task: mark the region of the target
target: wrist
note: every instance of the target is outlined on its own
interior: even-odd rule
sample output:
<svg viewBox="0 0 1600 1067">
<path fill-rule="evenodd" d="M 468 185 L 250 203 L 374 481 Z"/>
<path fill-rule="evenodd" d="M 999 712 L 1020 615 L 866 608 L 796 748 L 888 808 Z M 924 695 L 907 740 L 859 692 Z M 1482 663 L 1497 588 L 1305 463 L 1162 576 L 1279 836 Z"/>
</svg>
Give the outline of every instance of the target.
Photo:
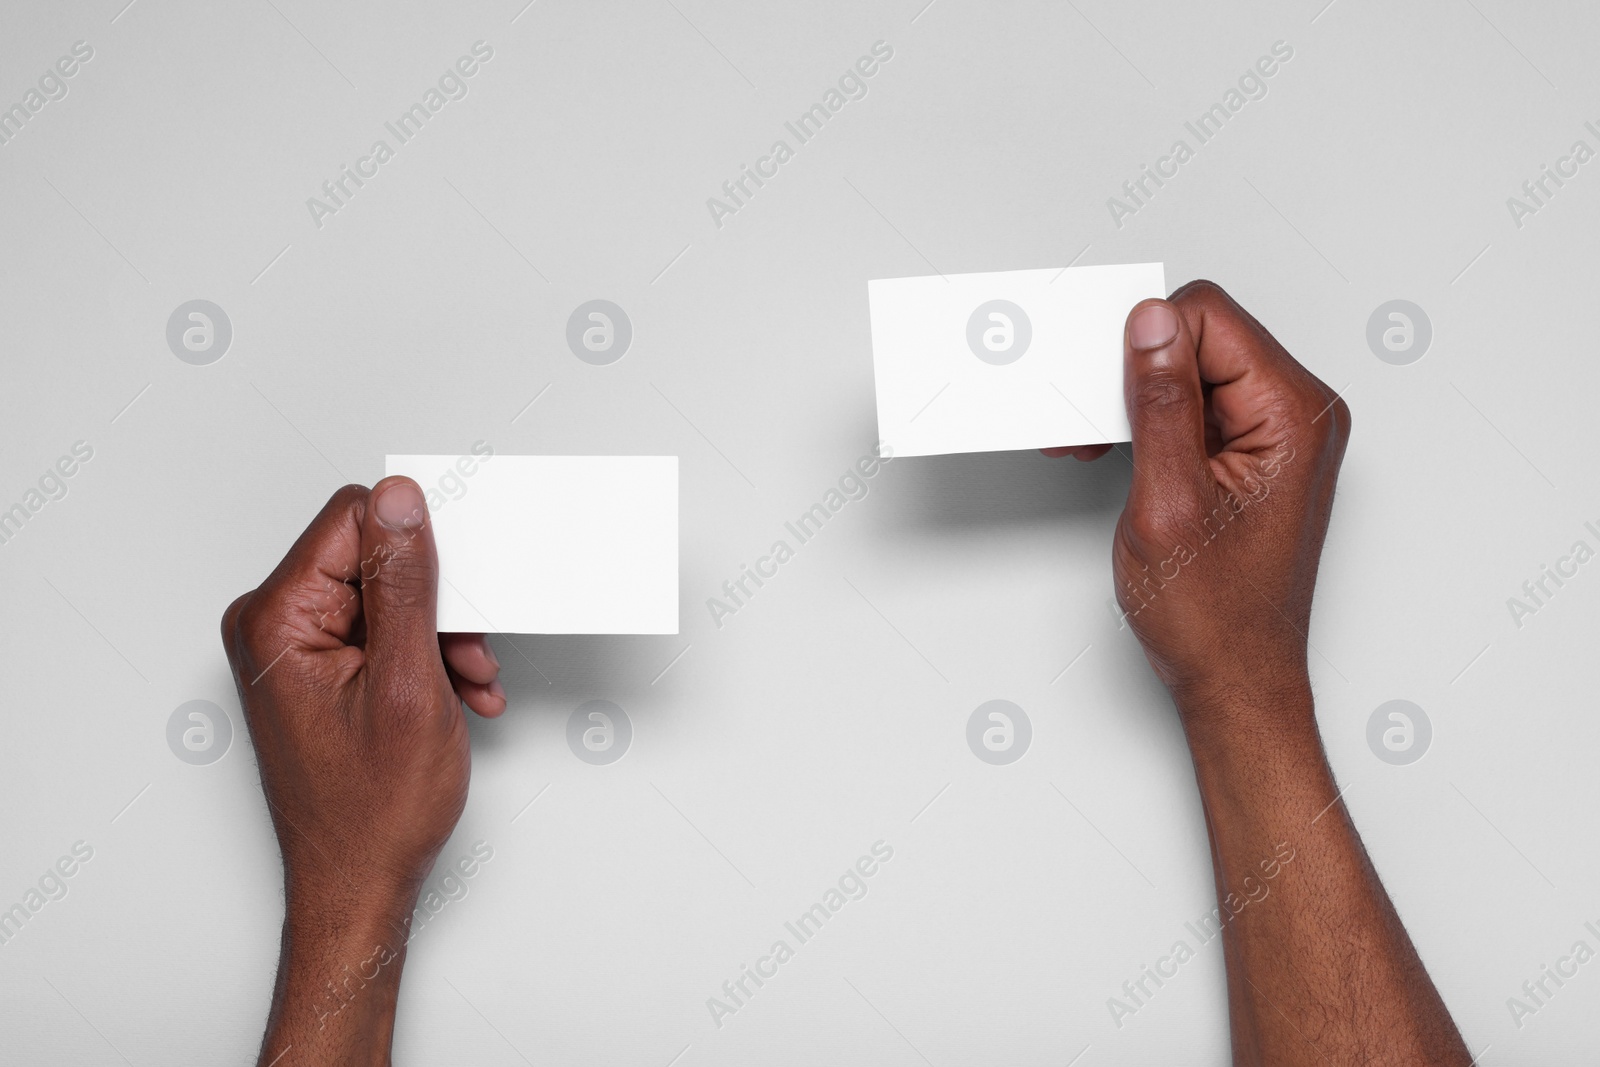
<svg viewBox="0 0 1600 1067">
<path fill-rule="evenodd" d="M 1289 673 L 1255 677 L 1246 683 L 1197 687 L 1173 693 L 1190 751 L 1198 769 L 1214 768 L 1220 772 L 1246 766 L 1258 770 L 1265 764 L 1281 767 L 1325 762 L 1308 676 Z"/>
<path fill-rule="evenodd" d="M 288 890 L 283 929 L 283 951 L 290 982 L 317 992 L 313 999 L 319 1002 L 330 1000 L 336 1011 L 353 990 L 374 986 L 380 999 L 384 989 L 397 988 L 417 894 L 391 890 L 377 891 L 356 897 Z M 329 1004 L 320 1004 L 319 1011 L 329 1009 Z"/>
<path fill-rule="evenodd" d="M 1174 703 L 1191 741 L 1213 745 L 1230 743 L 1251 744 L 1253 731 L 1270 729 L 1274 732 L 1307 726 L 1315 729 L 1314 704 L 1308 672 L 1303 663 L 1292 666 L 1263 666 L 1230 673 L 1215 671 L 1170 687 Z"/>
<path fill-rule="evenodd" d="M 1225 693 L 1187 694 L 1179 707 L 1198 785 L 1214 834 L 1228 835 L 1225 827 L 1278 831 L 1284 826 L 1308 827 L 1338 794 L 1322 745 L 1308 679 L 1278 679 L 1280 684 L 1234 688 Z"/>
<path fill-rule="evenodd" d="M 291 1046 L 316 1060 L 354 1064 L 387 1064 L 414 896 L 375 891 L 359 896 L 310 891 L 293 885 L 288 890 L 277 985 L 261 1062 L 266 1063 Z"/>
<path fill-rule="evenodd" d="M 284 949 L 305 962 L 322 961 L 333 965 L 336 970 L 346 964 L 355 971 L 356 964 L 382 949 L 390 956 L 402 956 L 409 934 L 409 922 L 413 905 L 388 902 L 355 908 L 303 901 L 286 908 L 283 931 Z"/>
<path fill-rule="evenodd" d="M 283 944 L 285 958 L 293 961 L 292 975 L 315 976 L 319 984 L 336 975 L 342 983 L 352 974 L 356 983 L 384 985 L 397 980 L 409 932 L 409 924 L 417 898 L 417 887 L 386 885 L 365 877 L 359 884 L 343 880 L 336 884 L 309 884 L 292 878 L 286 881 Z"/>
<path fill-rule="evenodd" d="M 364 937 L 397 925 L 402 931 L 418 900 L 420 885 L 389 883 L 366 875 L 359 881 L 341 876 L 333 880 L 298 878 L 292 875 L 285 878 L 285 933 L 303 940 L 335 943 L 355 937 Z"/>
</svg>

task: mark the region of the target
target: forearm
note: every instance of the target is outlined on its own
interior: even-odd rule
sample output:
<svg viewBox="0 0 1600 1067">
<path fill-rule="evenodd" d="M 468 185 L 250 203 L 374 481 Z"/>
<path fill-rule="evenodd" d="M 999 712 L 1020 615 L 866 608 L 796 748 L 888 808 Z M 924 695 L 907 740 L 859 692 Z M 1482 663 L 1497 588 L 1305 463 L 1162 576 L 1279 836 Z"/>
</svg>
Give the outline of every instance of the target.
<svg viewBox="0 0 1600 1067">
<path fill-rule="evenodd" d="M 280 960 L 271 1010 L 259 1059 L 259 1067 L 318 1067 L 325 1064 L 388 1065 L 404 953 L 411 903 L 398 894 L 374 894 L 374 899 L 354 902 L 289 891 Z"/>
<path fill-rule="evenodd" d="M 1296 683 L 1271 696 L 1239 689 L 1219 699 L 1181 705 L 1211 840 L 1229 988 L 1235 1064 L 1467 1064 L 1470 1057 L 1372 867 L 1341 801 L 1318 736 L 1308 686 Z"/>
</svg>

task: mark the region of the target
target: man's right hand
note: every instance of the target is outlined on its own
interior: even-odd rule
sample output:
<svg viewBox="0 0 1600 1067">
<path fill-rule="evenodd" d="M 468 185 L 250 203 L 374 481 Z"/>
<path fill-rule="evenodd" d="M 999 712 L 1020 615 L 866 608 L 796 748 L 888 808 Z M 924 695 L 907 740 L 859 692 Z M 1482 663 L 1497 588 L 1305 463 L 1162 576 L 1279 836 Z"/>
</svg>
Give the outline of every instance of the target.
<svg viewBox="0 0 1600 1067">
<path fill-rule="evenodd" d="M 1357 837 L 1321 748 L 1306 661 L 1312 595 L 1338 473 L 1352 421 L 1343 400 L 1297 362 L 1219 287 L 1195 281 L 1163 300 L 1144 301 L 1132 310 L 1125 331 L 1125 390 L 1133 438 L 1131 489 L 1112 544 L 1117 596 L 1153 667 L 1171 691 L 1185 728 L 1209 833 L 1226 963 L 1236 1065 L 1351 1063 L 1465 1066 L 1470 1057 Z M 1048 451 L 1095 459 L 1100 447 Z"/>
<path fill-rule="evenodd" d="M 1351 425 L 1351 413 L 1336 393 L 1297 362 L 1259 323 L 1213 283 L 1198 280 L 1179 289 L 1169 300 L 1146 300 L 1132 309 L 1125 329 L 1125 391 L 1133 437 L 1131 490 L 1112 545 L 1117 598 L 1150 661 L 1186 716 L 1216 707 L 1231 687 L 1272 683 L 1304 688 L 1310 604 L 1336 480 Z"/>
</svg>

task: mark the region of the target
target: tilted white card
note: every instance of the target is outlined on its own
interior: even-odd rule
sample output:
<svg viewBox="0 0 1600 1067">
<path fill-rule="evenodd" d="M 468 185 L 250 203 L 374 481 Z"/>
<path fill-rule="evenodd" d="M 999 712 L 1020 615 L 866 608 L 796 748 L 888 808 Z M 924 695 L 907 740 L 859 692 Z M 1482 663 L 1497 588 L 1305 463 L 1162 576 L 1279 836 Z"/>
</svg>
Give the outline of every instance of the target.
<svg viewBox="0 0 1600 1067">
<path fill-rule="evenodd" d="M 425 490 L 439 558 L 438 631 L 545 634 L 676 634 L 678 630 L 678 472 L 676 456 L 526 456 L 494 454 L 480 443 L 469 456 L 388 455 L 386 474 L 410 476 Z"/>
<path fill-rule="evenodd" d="M 1163 263 L 1152 263 L 870 280 L 868 284 L 879 435 L 897 457 L 1119 442 L 1131 440 L 1123 393 L 1123 335 L 1127 313 L 1142 299 L 1166 296 Z"/>
</svg>

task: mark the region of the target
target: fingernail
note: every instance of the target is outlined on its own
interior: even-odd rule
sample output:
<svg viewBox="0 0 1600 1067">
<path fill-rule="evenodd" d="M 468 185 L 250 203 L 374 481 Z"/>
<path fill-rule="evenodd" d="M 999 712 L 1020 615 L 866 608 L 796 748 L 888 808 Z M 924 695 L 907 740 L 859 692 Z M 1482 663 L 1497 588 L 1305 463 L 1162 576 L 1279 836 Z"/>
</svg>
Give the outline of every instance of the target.
<svg viewBox="0 0 1600 1067">
<path fill-rule="evenodd" d="M 400 481 L 392 484 L 381 493 L 375 503 L 377 518 L 386 526 L 397 529 L 412 529 L 422 526 L 426 517 L 426 507 L 422 496 L 415 484 L 409 481 Z"/>
<path fill-rule="evenodd" d="M 1157 303 L 1145 306 L 1134 315 L 1129 324 L 1129 342 L 1134 350 L 1145 351 L 1164 347 L 1177 336 L 1179 325 L 1177 317 L 1169 305 Z"/>
<path fill-rule="evenodd" d="M 494 666 L 496 670 L 500 670 L 501 665 L 494 651 L 486 639 L 483 645 L 487 659 Z"/>
<path fill-rule="evenodd" d="M 503 701 L 507 699 L 506 692 L 499 680 L 495 679 L 490 682 L 488 686 L 489 695 L 499 698 Z"/>
</svg>

